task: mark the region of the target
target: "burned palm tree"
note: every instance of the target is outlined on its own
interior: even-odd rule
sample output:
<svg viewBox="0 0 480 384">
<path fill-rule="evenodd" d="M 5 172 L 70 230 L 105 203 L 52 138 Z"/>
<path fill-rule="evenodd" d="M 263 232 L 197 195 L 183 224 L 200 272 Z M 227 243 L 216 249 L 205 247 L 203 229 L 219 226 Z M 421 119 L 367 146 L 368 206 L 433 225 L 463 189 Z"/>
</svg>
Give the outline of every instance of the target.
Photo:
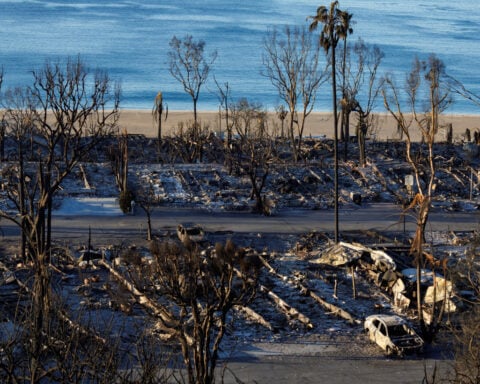
<svg viewBox="0 0 480 384">
<path fill-rule="evenodd" d="M 327 54 L 331 52 L 332 101 L 333 103 L 334 123 L 334 198 L 335 220 L 335 242 L 337 243 L 339 238 L 338 209 L 338 125 L 336 83 L 336 50 L 338 43 L 341 38 L 346 38 L 344 31 L 344 24 L 342 18 L 342 11 L 338 8 L 339 2 L 335 1 L 330 4 L 330 9 L 324 6 L 318 6 L 316 15 L 308 16 L 312 21 L 310 25 L 310 31 L 316 30 L 320 24 L 323 25 L 322 31 L 320 33 L 320 44 Z"/>
</svg>

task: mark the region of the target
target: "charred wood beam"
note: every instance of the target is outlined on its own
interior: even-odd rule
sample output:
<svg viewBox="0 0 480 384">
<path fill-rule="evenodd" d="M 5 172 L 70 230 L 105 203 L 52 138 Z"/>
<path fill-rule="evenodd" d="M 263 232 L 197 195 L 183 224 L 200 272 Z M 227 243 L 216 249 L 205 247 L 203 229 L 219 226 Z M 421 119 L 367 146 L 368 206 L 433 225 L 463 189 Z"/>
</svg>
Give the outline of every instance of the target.
<svg viewBox="0 0 480 384">
<path fill-rule="evenodd" d="M 273 300 L 280 310 L 286 314 L 289 319 L 295 319 L 299 321 L 305 325 L 308 329 L 313 329 L 314 327 L 309 318 L 290 305 L 282 299 L 272 291 L 265 287 L 266 286 L 260 285 L 260 291 L 267 294 L 267 296 Z"/>
<path fill-rule="evenodd" d="M 245 306 L 238 306 L 238 305 L 234 307 L 237 311 L 242 312 L 246 318 L 270 330 L 270 331 L 274 331 L 272 326 L 265 318 L 249 307 Z"/>
<path fill-rule="evenodd" d="M 117 280 L 125 288 L 133 295 L 137 302 L 152 312 L 154 316 L 161 320 L 159 326 L 160 329 L 173 337 L 178 334 L 181 326 L 168 310 L 158 303 L 150 299 L 136 288 L 134 284 L 129 281 L 109 264 L 106 260 L 100 260 L 99 264 L 105 267 Z M 187 336 L 187 343 L 192 346 L 193 340 Z"/>
</svg>

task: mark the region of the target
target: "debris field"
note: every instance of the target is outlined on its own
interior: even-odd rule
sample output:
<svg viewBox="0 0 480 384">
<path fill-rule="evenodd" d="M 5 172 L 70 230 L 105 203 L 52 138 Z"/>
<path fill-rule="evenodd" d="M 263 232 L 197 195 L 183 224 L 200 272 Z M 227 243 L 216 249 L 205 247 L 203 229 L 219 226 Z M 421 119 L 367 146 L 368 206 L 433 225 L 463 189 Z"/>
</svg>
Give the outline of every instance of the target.
<svg viewBox="0 0 480 384">
<path fill-rule="evenodd" d="M 408 281 L 401 271 L 412 267 L 408 241 L 400 242 L 390 234 L 347 233 L 342 235 L 343 243 L 334 246 L 330 235 L 312 232 L 301 235 L 276 236 L 264 234 L 249 251 L 260 256 L 263 264 L 256 298 L 248 308 L 236 308 L 225 342 L 225 354 L 251 342 L 344 343 L 350 353 L 371 355 L 382 354 L 364 337 L 362 323 L 366 316 L 376 313 L 397 313 L 409 319 L 414 312 L 397 293 L 407 299 Z M 86 244 L 63 244 L 59 238 L 54 275 L 56 284 L 71 308 L 90 312 L 104 319 L 114 316 L 119 324 L 127 324 L 121 336 L 126 340 L 134 340 L 139 326 L 154 329 L 154 321 L 149 321 L 141 304 L 121 288 L 99 261 L 106 259 L 122 270 L 130 267 L 124 256 L 132 247 L 148 260 L 148 246 L 136 237 L 120 245 L 96 241 L 95 248 L 97 256 L 84 257 Z M 216 162 L 205 164 L 159 163 L 151 140 L 138 136 L 130 139 L 129 178 L 133 184 L 151 183 L 160 205 L 174 208 L 179 206 L 216 212 L 227 211 L 242 211 L 252 215 L 251 185 L 245 176 L 232 174 L 223 164 Z M 274 210 L 303 209 L 330 209 L 333 205 L 333 172 L 330 140 L 310 139 L 305 142 L 306 161 L 298 164 L 279 162 L 271 165 L 264 192 Z M 404 160 L 404 143 L 369 142 L 367 152 L 368 159 L 366 167 L 359 167 L 355 160 L 341 161 L 339 170 L 340 204 L 361 204 L 365 201 L 407 203 L 412 193 L 405 184 L 405 176 L 412 172 Z M 436 148 L 437 183 L 435 205 L 441 209 L 474 211 L 478 209 L 478 156 L 462 144 L 449 145 L 440 143 Z M 83 163 L 63 184 L 55 205 L 60 206 L 63 198 L 79 196 L 115 197 L 118 193 L 111 167 L 99 150 L 94 161 Z M 3 325 L 11 321 L 25 282 L 29 277 L 29 269 L 21 265 L 15 257 L 14 245 L 3 241 L 0 286 Z M 462 257 L 473 232 L 471 233 L 440 233 L 435 236 L 438 255 L 447 254 Z M 233 237 L 238 246 L 252 245 L 246 233 L 243 240 L 231 233 L 205 233 L 201 246 L 206 247 Z M 164 238 L 171 235 L 161 228 L 155 230 L 155 237 Z M 373 256 L 382 251 L 390 258 L 379 261 Z M 394 284 L 402 278 L 403 290 Z M 1 199 L 1 203 L 8 206 L 8 201 Z M 452 289 L 452 301 L 456 293 Z"/>
</svg>

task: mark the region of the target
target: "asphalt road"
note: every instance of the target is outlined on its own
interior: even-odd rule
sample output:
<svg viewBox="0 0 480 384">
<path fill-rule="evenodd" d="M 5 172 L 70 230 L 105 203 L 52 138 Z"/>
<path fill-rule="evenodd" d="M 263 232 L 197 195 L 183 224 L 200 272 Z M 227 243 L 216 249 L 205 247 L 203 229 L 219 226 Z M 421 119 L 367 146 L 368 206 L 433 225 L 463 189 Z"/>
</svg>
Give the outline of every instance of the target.
<svg viewBox="0 0 480 384">
<path fill-rule="evenodd" d="M 332 232 L 334 228 L 334 210 L 290 210 L 280 211 L 276 215 L 267 217 L 246 212 L 219 212 L 212 213 L 201 210 L 197 210 L 178 208 L 160 208 L 153 211 L 152 224 L 154 229 L 170 229 L 174 231 L 179 223 L 191 223 L 203 226 L 205 230 L 210 232 L 221 231 L 229 231 L 249 233 L 292 234 L 307 233 L 313 230 L 320 232 Z M 400 208 L 392 204 L 379 203 L 344 209 L 339 209 L 339 223 L 340 231 L 364 230 L 393 231 L 415 231 L 415 219 L 410 215 L 403 215 Z M 84 233 L 91 227 L 92 231 L 112 236 L 127 235 L 133 231 L 144 232 L 146 227 L 146 216 L 137 209 L 137 214 L 113 217 L 55 217 L 54 224 L 54 232 L 61 237 L 67 237 L 73 235 L 77 232 Z M 438 231 L 454 230 L 459 231 L 470 231 L 479 228 L 480 216 L 478 212 L 448 212 L 434 209 L 430 215 L 427 230 Z"/>
<path fill-rule="evenodd" d="M 437 369 L 436 378 L 445 378 L 450 367 L 451 361 L 428 359 L 410 359 L 360 358 L 346 356 L 340 357 L 294 355 L 296 356 L 267 356 L 255 361 L 232 361 L 227 364 L 228 370 L 224 376 L 224 384 L 252 383 L 300 384 L 316 384 L 320 383 L 339 384 L 349 383 L 362 384 L 421 384 L 426 372 L 430 379 L 435 369 Z"/>
<path fill-rule="evenodd" d="M 320 232 L 332 232 L 334 228 L 334 210 L 291 210 L 280 211 L 273 216 L 267 217 L 246 212 L 209 212 L 202 210 L 166 207 L 154 209 L 152 216 L 152 223 L 154 230 L 170 230 L 174 231 L 179 223 L 189 223 L 201 225 L 208 232 L 229 231 L 248 233 L 292 234 L 307 233 L 313 230 Z M 103 216 L 59 216 L 54 214 L 53 225 L 54 237 L 63 239 L 85 237 L 90 227 L 93 234 L 112 238 L 121 238 L 137 234 L 142 235 L 146 230 L 146 215 L 137 208 L 137 215 Z M 393 204 L 383 203 L 347 207 L 339 209 L 339 223 L 340 231 L 370 230 L 402 232 L 404 229 L 412 232 L 415 228 L 415 219 L 410 215 L 402 215 L 401 208 Z M 436 231 L 471 231 L 479 228 L 480 215 L 477 211 L 467 212 L 448 212 L 438 209 L 432 209 L 429 219 L 427 230 Z M 6 220 L 1 220 L 0 225 L 4 236 L 17 236 L 19 232 L 17 228 Z"/>
</svg>

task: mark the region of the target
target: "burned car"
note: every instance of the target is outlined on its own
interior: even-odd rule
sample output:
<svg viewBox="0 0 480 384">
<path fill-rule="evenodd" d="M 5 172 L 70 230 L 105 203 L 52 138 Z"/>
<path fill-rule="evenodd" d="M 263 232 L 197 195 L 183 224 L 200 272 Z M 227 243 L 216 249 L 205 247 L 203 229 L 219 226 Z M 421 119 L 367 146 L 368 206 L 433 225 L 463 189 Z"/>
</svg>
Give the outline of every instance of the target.
<svg viewBox="0 0 480 384">
<path fill-rule="evenodd" d="M 187 238 L 194 242 L 200 242 L 204 240 L 204 232 L 203 228 L 197 225 L 187 224 L 179 224 L 177 227 L 177 235 L 179 239 L 183 242 L 184 242 L 188 239 Z"/>
<path fill-rule="evenodd" d="M 388 356 L 396 354 L 397 355 L 402 356 L 406 354 L 417 352 L 421 352 L 423 348 L 424 342 L 420 336 L 409 326 L 405 320 L 398 316 L 394 315 L 382 315 L 372 315 L 367 317 L 364 324 L 365 331 L 368 333 L 370 340 L 374 342 L 384 350 Z"/>
</svg>

